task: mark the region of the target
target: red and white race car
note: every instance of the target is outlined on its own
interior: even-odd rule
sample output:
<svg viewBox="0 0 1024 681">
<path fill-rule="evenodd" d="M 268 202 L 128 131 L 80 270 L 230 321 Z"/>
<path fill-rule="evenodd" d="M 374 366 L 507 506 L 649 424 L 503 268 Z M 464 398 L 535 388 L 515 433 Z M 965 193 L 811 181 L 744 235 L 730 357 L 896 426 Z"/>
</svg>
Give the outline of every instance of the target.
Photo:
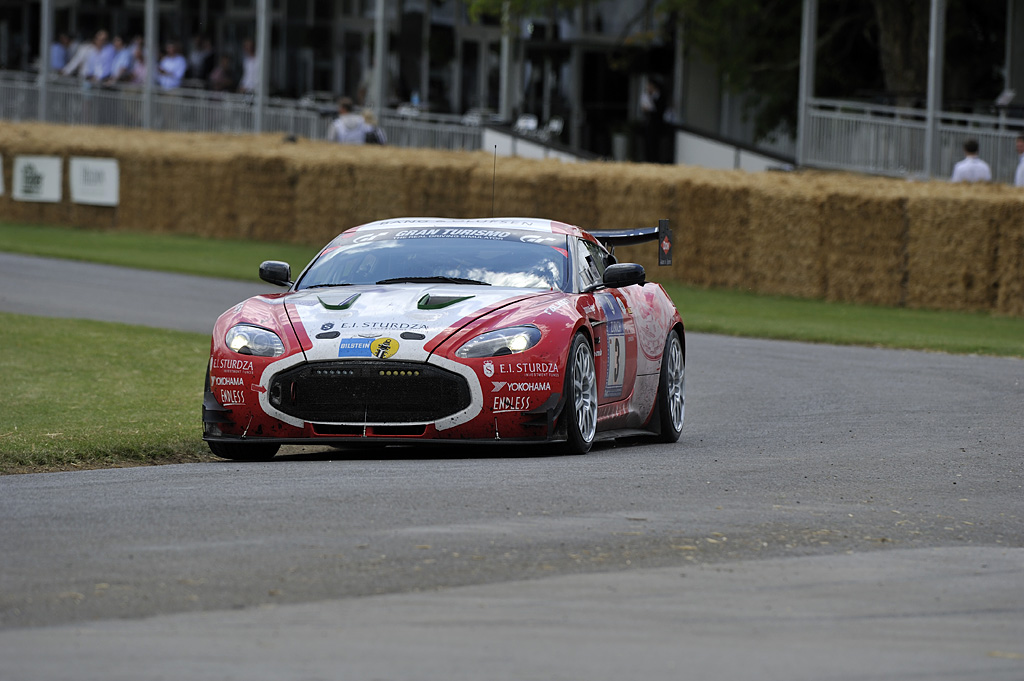
<svg viewBox="0 0 1024 681">
<path fill-rule="evenodd" d="M 671 259 L 671 239 L 666 220 L 658 228 L 587 232 L 564 223 L 524 218 L 462 219 L 405 218 L 377 221 L 345 231 L 320 252 L 294 282 L 288 263 L 269 261 L 259 266 L 262 280 L 288 287 L 288 292 L 252 297 L 222 314 L 214 326 L 203 407 L 204 438 L 216 455 L 229 459 L 256 460 L 273 458 L 281 444 L 345 444 L 433 442 L 559 442 L 569 452 L 586 453 L 596 439 L 651 433 L 666 442 L 677 441 L 683 425 L 685 401 L 684 326 L 673 303 L 660 284 L 646 283 L 642 265 L 615 263 L 613 246 L 657 239 L 662 261 Z"/>
</svg>

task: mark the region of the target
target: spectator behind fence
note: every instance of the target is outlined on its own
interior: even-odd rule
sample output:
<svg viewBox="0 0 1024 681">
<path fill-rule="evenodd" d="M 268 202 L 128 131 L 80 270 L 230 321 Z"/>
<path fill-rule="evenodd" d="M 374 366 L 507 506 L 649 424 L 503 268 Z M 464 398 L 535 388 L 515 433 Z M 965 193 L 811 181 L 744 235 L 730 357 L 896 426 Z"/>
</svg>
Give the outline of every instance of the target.
<svg viewBox="0 0 1024 681">
<path fill-rule="evenodd" d="M 364 108 L 362 112 L 363 119 L 370 129 L 366 134 L 365 139 L 365 144 L 376 144 L 383 145 L 387 143 L 387 139 L 384 130 L 380 127 L 376 117 L 370 109 Z"/>
<path fill-rule="evenodd" d="M 116 52 L 112 65 L 111 72 L 107 80 L 108 83 L 114 83 L 131 81 L 134 65 L 135 44 L 141 43 L 141 37 L 136 36 L 133 40 L 131 44 L 126 45 L 120 36 L 115 36 L 113 42 Z"/>
<path fill-rule="evenodd" d="M 179 53 L 179 46 L 175 41 L 169 41 L 166 47 L 166 53 L 158 63 L 158 82 L 161 89 L 168 90 L 179 88 L 188 67 L 187 61 L 184 56 Z"/>
<path fill-rule="evenodd" d="M 967 139 L 963 146 L 965 158 L 955 164 L 951 180 L 953 182 L 988 182 L 992 180 L 991 170 L 988 164 L 978 157 L 979 145 L 975 139 Z"/>
<path fill-rule="evenodd" d="M 144 46 L 144 42 L 141 39 L 137 42 L 133 43 L 133 63 L 132 70 L 129 82 L 135 86 L 144 87 L 148 71 L 145 59 L 146 59 Z"/>
<path fill-rule="evenodd" d="M 71 76 L 78 75 L 84 77 L 84 74 L 86 65 L 97 52 L 95 40 L 91 41 L 82 41 L 71 55 L 69 60 L 60 71 L 61 74 Z"/>
<path fill-rule="evenodd" d="M 63 75 L 77 75 L 84 80 L 91 82 L 99 82 L 109 75 L 115 52 L 113 46 L 109 44 L 109 37 L 107 32 L 101 29 L 97 31 L 92 41 L 88 42 L 83 42 L 74 55 L 61 71 Z"/>
<path fill-rule="evenodd" d="M 217 66 L 211 71 L 207 80 L 207 86 L 209 90 L 222 92 L 234 90 L 236 81 L 232 60 L 229 55 L 222 55 Z"/>
<path fill-rule="evenodd" d="M 384 143 L 383 133 L 374 125 L 369 122 L 361 114 L 353 112 L 353 101 L 347 97 L 343 97 L 338 100 L 338 117 L 334 119 L 328 132 L 328 141 L 344 144 L 362 145 L 368 142 L 380 144 Z"/>
<path fill-rule="evenodd" d="M 249 93 L 254 93 L 258 86 L 260 77 L 259 68 L 259 62 L 255 51 L 254 42 L 250 39 L 246 39 L 243 43 L 243 58 L 242 75 L 238 87 L 238 92 Z"/>
<path fill-rule="evenodd" d="M 50 61 L 49 68 L 53 71 L 61 71 L 67 63 L 70 56 L 71 41 L 69 36 L 66 32 L 61 32 L 58 37 L 52 44 L 50 50 Z"/>
<path fill-rule="evenodd" d="M 117 51 L 114 45 L 109 42 L 109 35 L 105 30 L 99 30 L 94 39 L 95 51 L 85 65 L 83 76 L 89 82 L 98 84 L 109 78 Z"/>
<path fill-rule="evenodd" d="M 193 38 L 190 50 L 188 55 L 189 69 L 189 77 L 193 79 L 206 81 L 217 62 L 212 46 L 210 38 L 203 33 Z"/>
</svg>

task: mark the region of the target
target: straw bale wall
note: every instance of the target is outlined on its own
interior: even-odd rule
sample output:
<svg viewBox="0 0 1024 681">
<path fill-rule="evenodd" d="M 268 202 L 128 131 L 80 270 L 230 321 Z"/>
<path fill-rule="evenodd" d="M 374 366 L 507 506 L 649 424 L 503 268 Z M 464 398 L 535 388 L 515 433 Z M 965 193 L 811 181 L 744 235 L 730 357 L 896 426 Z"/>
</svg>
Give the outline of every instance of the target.
<svg viewBox="0 0 1024 681">
<path fill-rule="evenodd" d="M 0 220 L 106 229 L 322 244 L 344 229 L 373 220 L 402 216 L 467 217 L 489 216 L 545 217 L 596 229 L 655 225 L 661 217 L 670 219 L 676 238 L 675 265 L 658 270 L 654 244 L 620 249 L 619 258 L 643 263 L 657 279 L 799 297 L 899 306 L 988 311 L 1024 317 L 1024 192 L 1004 185 L 968 186 L 939 181 L 920 183 L 839 173 L 748 173 L 687 167 L 594 162 L 581 164 L 494 157 L 486 152 L 462 153 L 377 147 L 349 147 L 305 140 L 290 142 L 279 135 L 242 136 L 185 134 L 0 122 L 0 150 L 5 191 L 0 197 Z M 120 170 L 120 205 L 113 208 L 72 204 L 66 175 L 61 204 L 17 202 L 11 198 L 13 157 L 24 154 L 117 158 Z"/>
</svg>

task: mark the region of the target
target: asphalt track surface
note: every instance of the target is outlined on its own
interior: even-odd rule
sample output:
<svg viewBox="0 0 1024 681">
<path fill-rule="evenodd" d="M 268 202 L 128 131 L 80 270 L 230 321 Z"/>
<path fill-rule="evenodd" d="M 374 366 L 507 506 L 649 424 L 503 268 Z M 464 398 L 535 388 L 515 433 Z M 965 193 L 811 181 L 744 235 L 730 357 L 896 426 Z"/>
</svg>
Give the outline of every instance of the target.
<svg viewBox="0 0 1024 681">
<path fill-rule="evenodd" d="M 814 679 L 1024 679 L 1024 360 L 687 335 L 687 420 L 680 443 L 603 445 L 584 457 L 556 456 L 540 447 L 361 451 L 290 448 L 271 463 L 220 463 L 0 477 L 0 679 L 354 679 L 395 680 Z M 74 291 L 124 295 L 118 321 L 155 324 L 151 310 L 183 296 L 224 309 L 246 295 L 237 284 L 67 264 L 0 256 L 0 309 L 108 319 L 110 303 Z"/>
</svg>

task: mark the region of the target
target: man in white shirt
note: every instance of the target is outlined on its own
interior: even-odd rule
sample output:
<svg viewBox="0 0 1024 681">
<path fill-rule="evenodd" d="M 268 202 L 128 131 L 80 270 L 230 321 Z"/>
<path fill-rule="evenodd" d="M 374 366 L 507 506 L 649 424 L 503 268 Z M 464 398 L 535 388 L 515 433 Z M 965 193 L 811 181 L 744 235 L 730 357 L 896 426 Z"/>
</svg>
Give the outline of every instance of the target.
<svg viewBox="0 0 1024 681">
<path fill-rule="evenodd" d="M 167 44 L 165 56 L 158 62 L 158 83 L 162 89 L 167 90 L 179 88 L 188 66 L 186 58 L 180 54 L 178 44 L 172 41 Z"/>
<path fill-rule="evenodd" d="M 238 87 L 238 92 L 249 93 L 254 93 L 258 87 L 260 75 L 260 66 L 259 61 L 256 55 L 254 43 L 251 39 L 246 39 L 243 43 L 243 66 L 242 75 Z"/>
<path fill-rule="evenodd" d="M 342 97 L 338 102 L 338 116 L 332 123 L 327 136 L 328 141 L 344 144 L 362 145 L 367 143 L 384 144 L 386 140 L 382 130 L 368 121 L 364 115 L 353 112 L 353 101 L 347 97 Z"/>
<path fill-rule="evenodd" d="M 1016 138 L 1016 149 L 1019 158 L 1017 167 L 1015 172 L 1014 185 L 1018 187 L 1024 187 L 1024 134 L 1019 134 Z"/>
<path fill-rule="evenodd" d="M 953 182 L 990 182 L 992 178 L 990 166 L 978 157 L 979 143 L 974 139 L 968 139 L 964 144 L 965 158 L 955 164 L 951 180 Z"/>
<path fill-rule="evenodd" d="M 92 63 L 99 52 L 98 46 L 101 42 L 105 43 L 107 35 L 105 31 L 99 31 L 92 41 L 83 41 L 74 53 L 60 71 L 61 75 L 77 75 L 82 78 L 86 78 Z"/>
</svg>

